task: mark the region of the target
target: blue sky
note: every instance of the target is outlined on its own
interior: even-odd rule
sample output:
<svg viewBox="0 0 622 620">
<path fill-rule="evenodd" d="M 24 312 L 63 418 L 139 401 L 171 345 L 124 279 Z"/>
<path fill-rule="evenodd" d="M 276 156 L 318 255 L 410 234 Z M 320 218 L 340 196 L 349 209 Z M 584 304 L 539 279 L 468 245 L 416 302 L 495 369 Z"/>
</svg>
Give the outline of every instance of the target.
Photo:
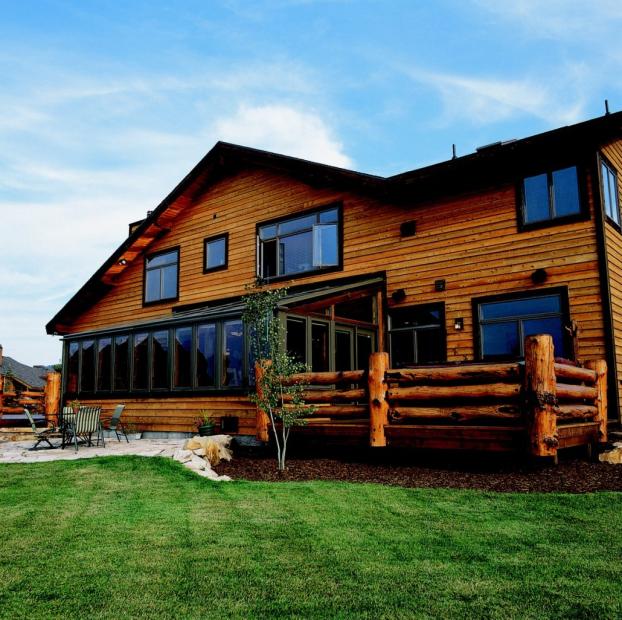
<svg viewBox="0 0 622 620">
<path fill-rule="evenodd" d="M 452 142 L 460 155 L 496 140 L 522 137 L 603 114 L 605 97 L 614 111 L 622 108 L 622 3 L 605 0 L 588 3 L 569 0 L 358 1 L 320 0 L 126 1 L 0 0 L 0 263 L 0 339 L 6 354 L 26 363 L 53 363 L 61 357 L 58 340 L 44 334 L 44 325 L 123 240 L 129 224 L 153 208 L 219 139 L 235 142 L 386 176 L 450 158 Z"/>
</svg>

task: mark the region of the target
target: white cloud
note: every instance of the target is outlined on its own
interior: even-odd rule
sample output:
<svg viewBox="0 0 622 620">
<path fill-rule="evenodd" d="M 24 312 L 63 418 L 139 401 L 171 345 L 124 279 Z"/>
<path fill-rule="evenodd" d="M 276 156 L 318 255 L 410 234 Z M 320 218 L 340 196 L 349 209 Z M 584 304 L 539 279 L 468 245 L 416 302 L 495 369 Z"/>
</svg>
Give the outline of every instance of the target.
<svg viewBox="0 0 622 620">
<path fill-rule="evenodd" d="M 292 106 L 276 104 L 259 106 L 242 105 L 232 116 L 222 118 L 215 123 L 213 131 L 222 140 L 241 144 L 345 168 L 352 167 L 352 160 L 345 154 L 343 145 L 336 138 L 319 115 L 298 109 Z"/>
<path fill-rule="evenodd" d="M 480 125 L 503 121 L 519 115 L 530 115 L 555 125 L 571 124 L 581 119 L 586 101 L 579 86 L 584 72 L 580 66 L 566 68 L 561 80 L 537 80 L 533 78 L 511 79 L 480 77 L 429 72 L 411 68 L 405 69 L 405 73 L 415 81 L 431 88 L 440 96 L 443 106 L 441 122 L 446 125 L 463 119 Z"/>
</svg>

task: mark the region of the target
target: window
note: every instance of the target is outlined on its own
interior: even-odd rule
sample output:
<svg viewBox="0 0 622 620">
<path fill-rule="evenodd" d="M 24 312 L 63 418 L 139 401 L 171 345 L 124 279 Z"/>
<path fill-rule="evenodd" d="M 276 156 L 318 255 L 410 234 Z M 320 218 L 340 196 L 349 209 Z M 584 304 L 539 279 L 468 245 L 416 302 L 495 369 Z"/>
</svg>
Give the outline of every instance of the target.
<svg viewBox="0 0 622 620">
<path fill-rule="evenodd" d="M 205 239 L 204 244 L 204 273 L 218 270 L 227 268 L 228 241 L 228 235 L 221 235 L 219 236 Z"/>
<path fill-rule="evenodd" d="M 581 204 L 577 168 L 573 166 L 525 178 L 522 183 L 522 220 L 525 225 L 545 222 L 581 214 Z"/>
<path fill-rule="evenodd" d="M 204 324 L 197 327 L 196 362 L 196 370 L 197 386 L 202 387 L 214 386 L 216 383 L 216 324 Z"/>
<path fill-rule="evenodd" d="M 338 267 L 340 263 L 340 207 L 332 207 L 298 217 L 258 226 L 258 275 L 265 279 L 298 274 L 330 268 Z"/>
<path fill-rule="evenodd" d="M 606 215 L 619 226 L 620 224 L 620 216 L 618 196 L 617 177 L 615 169 L 605 160 L 601 157 L 601 188 L 603 204 Z"/>
<path fill-rule="evenodd" d="M 167 300 L 177 299 L 178 295 L 178 278 L 179 256 L 179 249 L 174 249 L 155 254 L 145 259 L 144 292 L 144 303 L 152 303 Z"/>
<path fill-rule="evenodd" d="M 70 392 L 78 392 L 79 362 L 79 343 L 74 341 L 75 342 L 70 342 L 67 348 L 67 370 L 66 389 Z"/>
<path fill-rule="evenodd" d="M 116 336 L 114 340 L 114 390 L 119 391 L 129 390 L 129 338 L 126 334 L 120 336 Z"/>
<path fill-rule="evenodd" d="M 192 327 L 182 327 L 175 330 L 175 340 L 174 379 L 173 386 L 176 388 L 188 388 L 192 387 L 191 359 L 192 345 Z"/>
<path fill-rule="evenodd" d="M 506 297 L 499 300 L 481 300 L 474 302 L 479 325 L 479 354 L 481 359 L 487 360 L 519 358 L 524 356 L 524 340 L 526 336 L 540 334 L 550 334 L 553 338 L 556 357 L 567 357 L 569 347 L 567 346 L 564 325 L 567 314 L 565 310 L 565 291 L 528 296 L 516 296 Z"/>
<path fill-rule="evenodd" d="M 224 342 L 222 362 L 222 385 L 230 387 L 242 386 L 244 350 L 244 333 L 242 321 L 238 320 L 233 321 L 228 321 L 224 323 Z"/>
<path fill-rule="evenodd" d="M 152 334 L 151 357 L 151 389 L 165 389 L 169 388 L 168 371 L 169 331 L 157 331 Z"/>
<path fill-rule="evenodd" d="M 149 373 L 148 368 L 148 343 L 149 333 L 139 333 L 134 335 L 133 342 L 133 365 L 132 390 L 147 390 Z"/>
<path fill-rule="evenodd" d="M 93 392 L 95 388 L 95 341 L 91 340 L 86 340 L 81 343 L 81 361 L 80 384 L 80 390 L 83 392 Z"/>
<path fill-rule="evenodd" d="M 399 368 L 420 364 L 436 363 L 444 361 L 446 357 L 445 344 L 444 311 L 442 304 L 436 304 L 399 308 L 391 311 L 389 336 L 390 342 L 392 367 Z"/>
<path fill-rule="evenodd" d="M 97 391 L 108 391 L 111 387 L 111 363 L 112 341 L 108 336 L 107 338 L 101 338 L 98 342 L 98 353 L 97 376 Z"/>
</svg>

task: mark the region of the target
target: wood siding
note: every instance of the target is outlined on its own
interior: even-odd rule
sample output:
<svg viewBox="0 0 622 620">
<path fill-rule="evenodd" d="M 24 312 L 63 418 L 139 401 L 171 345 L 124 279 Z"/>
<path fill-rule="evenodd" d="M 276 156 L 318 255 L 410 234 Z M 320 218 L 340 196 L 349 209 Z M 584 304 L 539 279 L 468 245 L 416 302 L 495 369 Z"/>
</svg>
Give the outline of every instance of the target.
<svg viewBox="0 0 622 620">
<path fill-rule="evenodd" d="M 568 286 L 571 318 L 580 326 L 579 357 L 583 360 L 605 357 L 593 204 L 590 197 L 590 220 L 524 232 L 517 230 L 515 186 L 511 185 L 410 208 L 385 204 L 364 196 L 326 188 L 318 189 L 268 171 L 248 169 L 211 187 L 177 217 L 170 232 L 149 247 L 148 253 L 180 245 L 180 280 L 179 301 L 142 307 L 143 259 L 139 256 L 121 275 L 115 287 L 98 304 L 83 313 L 70 328 L 71 333 L 94 330 L 170 315 L 172 306 L 226 298 L 244 293 L 244 286 L 254 281 L 256 266 L 256 223 L 339 201 L 343 203 L 344 246 L 342 271 L 293 279 L 291 284 L 301 284 L 381 271 L 386 271 L 389 312 L 394 305 L 390 293 L 403 288 L 407 295 L 398 307 L 433 302 L 445 302 L 448 362 L 474 359 L 472 298 L 561 286 Z M 194 411 L 208 406 L 198 398 L 186 399 L 127 399 L 128 413 L 154 428 L 169 430 L 179 425 L 164 419 L 177 420 L 185 402 Z M 203 239 L 221 233 L 229 233 L 228 270 L 203 274 Z M 212 403 L 235 410 L 240 409 L 240 399 L 222 397 L 208 399 Z M 400 238 L 400 223 L 415 219 L 417 231 L 414 237 Z M 549 274 L 545 283 L 535 286 L 530 275 L 541 267 Z M 435 292 L 434 281 L 446 279 L 446 291 Z M 465 329 L 456 332 L 453 320 L 462 316 Z M 618 308 L 622 312 L 622 285 Z M 161 414 L 162 424 L 154 421 Z M 619 263 L 622 284 L 622 259 Z M 617 317 L 622 327 L 622 314 Z"/>
<path fill-rule="evenodd" d="M 622 233 L 608 221 L 605 225 L 605 236 L 607 248 L 608 270 L 612 311 L 612 318 L 614 333 L 614 347 L 616 360 L 617 374 L 615 384 L 618 390 L 619 396 L 622 400 Z M 618 195 L 622 198 L 622 141 L 617 141 L 604 147 L 602 151 L 605 156 L 616 169 L 618 177 Z M 610 417 L 619 417 L 617 415 L 612 416 L 610 412 Z"/>
</svg>

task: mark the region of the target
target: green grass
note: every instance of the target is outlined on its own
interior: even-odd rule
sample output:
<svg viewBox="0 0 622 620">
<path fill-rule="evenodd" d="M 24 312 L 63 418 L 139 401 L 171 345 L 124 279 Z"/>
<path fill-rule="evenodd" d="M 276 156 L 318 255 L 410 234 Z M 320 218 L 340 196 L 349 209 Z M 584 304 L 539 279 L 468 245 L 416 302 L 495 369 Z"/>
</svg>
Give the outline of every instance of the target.
<svg viewBox="0 0 622 620">
<path fill-rule="evenodd" d="M 212 483 L 198 477 L 170 460 L 127 457 L 27 465 L 0 465 L 0 617 L 149 618 L 240 618 L 263 617 L 338 618 L 486 617 L 491 618 L 611 618 L 622 617 L 622 494 L 499 494 L 470 491 L 409 489 L 344 483 Z"/>
</svg>

